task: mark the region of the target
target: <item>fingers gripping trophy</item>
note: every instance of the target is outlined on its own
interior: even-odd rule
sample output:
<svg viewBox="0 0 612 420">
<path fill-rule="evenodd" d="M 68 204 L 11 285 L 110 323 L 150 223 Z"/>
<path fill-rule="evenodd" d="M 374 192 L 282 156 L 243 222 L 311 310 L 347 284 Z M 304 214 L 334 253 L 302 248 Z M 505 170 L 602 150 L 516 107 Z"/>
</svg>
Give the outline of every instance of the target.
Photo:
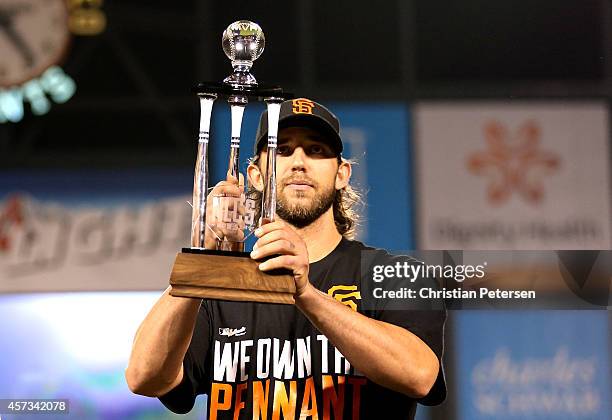
<svg viewBox="0 0 612 420">
<path fill-rule="evenodd" d="M 276 149 L 280 103 L 291 96 L 277 86 L 264 86 L 259 84 L 250 72 L 254 61 L 262 54 L 265 46 L 264 33 L 256 23 L 242 20 L 233 23 L 224 31 L 222 39 L 223 50 L 232 63 L 233 73 L 220 83 L 211 82 L 199 83 L 194 89 L 200 100 L 200 128 L 194 178 L 191 241 L 191 248 L 183 248 L 176 258 L 170 279 L 171 295 L 215 299 L 280 303 L 294 304 L 295 283 L 290 273 L 283 271 L 265 273 L 259 270 L 256 264 L 245 250 L 245 241 L 260 224 L 274 220 L 276 209 Z M 249 100 L 262 101 L 266 103 L 268 117 L 268 152 L 264 188 L 260 209 L 255 208 L 255 200 L 245 195 L 243 178 L 239 171 L 239 158 L 242 118 Z M 220 98 L 226 99 L 231 111 L 231 135 L 227 177 L 209 190 L 208 149 L 211 117 L 214 103 Z"/>
</svg>

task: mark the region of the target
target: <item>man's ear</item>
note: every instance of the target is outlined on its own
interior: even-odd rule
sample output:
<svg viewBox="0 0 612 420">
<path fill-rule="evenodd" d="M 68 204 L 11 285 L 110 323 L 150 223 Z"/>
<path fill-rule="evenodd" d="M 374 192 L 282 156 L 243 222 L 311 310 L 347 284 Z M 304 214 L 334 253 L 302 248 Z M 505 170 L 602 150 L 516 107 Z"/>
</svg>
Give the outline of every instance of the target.
<svg viewBox="0 0 612 420">
<path fill-rule="evenodd" d="M 351 163 L 343 159 L 339 164 L 335 182 L 335 189 L 338 190 L 345 188 L 349 183 L 352 171 Z"/>
<path fill-rule="evenodd" d="M 260 168 L 256 164 L 250 163 L 247 169 L 247 174 L 249 181 L 250 185 L 252 185 L 257 191 L 263 192 L 264 186 L 264 178 Z"/>
</svg>

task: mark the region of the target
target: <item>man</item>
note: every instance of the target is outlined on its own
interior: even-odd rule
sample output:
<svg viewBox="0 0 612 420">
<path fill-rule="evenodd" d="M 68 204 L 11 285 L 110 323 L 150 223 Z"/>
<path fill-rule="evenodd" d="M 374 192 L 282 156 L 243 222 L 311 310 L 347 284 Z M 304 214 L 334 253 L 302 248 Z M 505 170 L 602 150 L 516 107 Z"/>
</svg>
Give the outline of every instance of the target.
<svg viewBox="0 0 612 420">
<path fill-rule="evenodd" d="M 250 257 L 263 262 L 258 267 L 264 271 L 285 267 L 293 273 L 296 287 L 295 306 L 241 302 L 229 302 L 173 297 L 166 291 L 150 312 L 137 332 L 126 376 L 130 390 L 140 394 L 158 397 L 172 412 L 190 412 L 197 394 L 208 393 L 208 419 L 252 418 L 257 419 L 374 419 L 384 413 L 386 419 L 414 417 L 417 401 L 427 404 L 441 403 L 446 393 L 440 361 L 443 349 L 442 331 L 446 313 L 442 310 L 406 311 L 386 309 L 382 301 L 366 308 L 360 292 L 366 287 L 369 263 L 363 264 L 364 256 L 378 264 L 393 264 L 398 258 L 346 238 L 355 226 L 343 200 L 350 192 L 351 164 L 340 156 L 343 148 L 337 118 L 323 106 L 308 99 L 301 98 L 281 104 L 277 159 L 278 220 L 261 226 L 255 233 L 258 239 Z M 261 118 L 256 139 L 255 159 L 248 169 L 248 177 L 255 188 L 262 191 L 266 160 L 267 116 L 264 112 Z M 222 188 L 238 190 L 236 183 L 224 182 Z"/>
</svg>

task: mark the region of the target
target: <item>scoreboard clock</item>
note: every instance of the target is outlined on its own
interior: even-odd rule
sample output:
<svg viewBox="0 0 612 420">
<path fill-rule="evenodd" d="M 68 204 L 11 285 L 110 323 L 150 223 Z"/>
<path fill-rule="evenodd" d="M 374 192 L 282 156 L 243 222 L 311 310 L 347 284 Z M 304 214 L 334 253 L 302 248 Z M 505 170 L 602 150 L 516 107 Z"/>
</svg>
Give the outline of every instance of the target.
<svg viewBox="0 0 612 420">
<path fill-rule="evenodd" d="M 0 50 L 3 56 L 0 62 L 0 88 L 8 88 L 21 85 L 30 80 L 40 76 L 49 68 L 60 63 L 63 59 L 68 50 L 71 38 L 68 24 L 69 18 L 68 8 L 64 0 L 5 0 L 0 5 Z"/>
<path fill-rule="evenodd" d="M 39 115 L 47 113 L 51 106 L 51 102 L 62 103 L 70 99 L 76 91 L 76 83 L 59 66 L 67 56 L 73 35 L 96 35 L 103 31 L 106 25 L 105 15 L 100 9 L 103 0 L 1 0 L 0 5 L 0 49 L 1 53 L 0 68 L 0 123 L 21 121 L 24 114 L 24 104 L 29 103 L 32 114 Z"/>
</svg>

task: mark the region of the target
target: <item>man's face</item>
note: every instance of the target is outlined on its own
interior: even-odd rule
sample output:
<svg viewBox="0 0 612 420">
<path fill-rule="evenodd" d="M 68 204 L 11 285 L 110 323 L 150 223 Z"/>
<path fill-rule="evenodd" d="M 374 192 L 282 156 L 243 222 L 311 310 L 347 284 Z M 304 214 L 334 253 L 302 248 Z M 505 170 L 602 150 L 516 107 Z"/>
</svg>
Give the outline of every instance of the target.
<svg viewBox="0 0 612 420">
<path fill-rule="evenodd" d="M 277 153 L 277 214 L 284 220 L 299 228 L 306 226 L 316 220 L 332 206 L 336 191 L 336 176 L 338 169 L 337 155 L 316 130 L 296 126 L 279 130 Z M 265 150 L 260 157 L 266 163 L 267 156 Z M 265 163 L 261 167 L 265 171 Z"/>
</svg>

